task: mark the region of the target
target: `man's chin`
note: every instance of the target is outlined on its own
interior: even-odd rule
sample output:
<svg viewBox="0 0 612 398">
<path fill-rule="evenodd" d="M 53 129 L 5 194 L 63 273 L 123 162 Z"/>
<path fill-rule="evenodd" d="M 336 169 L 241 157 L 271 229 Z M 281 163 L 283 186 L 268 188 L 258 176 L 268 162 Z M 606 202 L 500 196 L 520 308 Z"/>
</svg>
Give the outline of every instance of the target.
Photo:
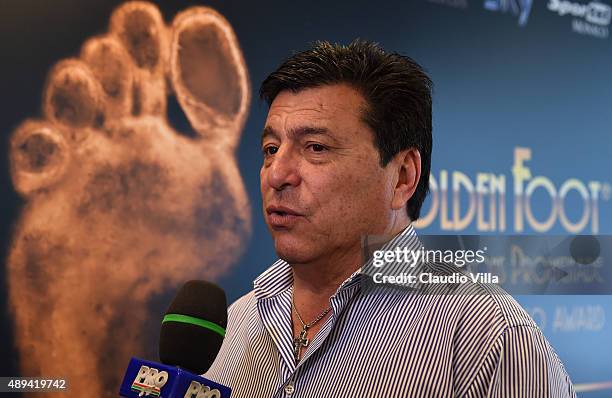
<svg viewBox="0 0 612 398">
<path fill-rule="evenodd" d="M 275 250 L 279 258 L 290 264 L 306 263 L 315 257 L 315 250 L 313 250 L 312 245 L 305 242 L 303 240 L 287 236 L 276 236 L 274 241 L 275 245 Z"/>
</svg>

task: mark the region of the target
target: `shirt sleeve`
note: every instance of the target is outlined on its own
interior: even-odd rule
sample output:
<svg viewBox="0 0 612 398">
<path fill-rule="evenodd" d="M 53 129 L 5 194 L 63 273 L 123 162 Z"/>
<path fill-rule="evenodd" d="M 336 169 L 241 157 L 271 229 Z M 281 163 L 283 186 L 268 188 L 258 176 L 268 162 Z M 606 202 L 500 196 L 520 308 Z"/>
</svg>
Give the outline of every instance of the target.
<svg viewBox="0 0 612 398">
<path fill-rule="evenodd" d="M 504 397 L 557 398 L 576 397 L 571 381 L 562 363 L 553 349 L 543 335 L 540 329 L 534 326 L 514 326 L 505 330 L 493 347 L 487 358 L 492 374 L 488 388 L 487 397 Z"/>
</svg>

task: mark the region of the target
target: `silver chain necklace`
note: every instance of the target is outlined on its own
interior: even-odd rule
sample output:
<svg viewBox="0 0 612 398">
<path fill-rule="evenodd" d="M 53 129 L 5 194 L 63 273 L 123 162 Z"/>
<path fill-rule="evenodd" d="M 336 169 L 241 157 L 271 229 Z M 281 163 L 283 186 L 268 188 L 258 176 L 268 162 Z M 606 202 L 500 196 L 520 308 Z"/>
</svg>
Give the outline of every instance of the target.
<svg viewBox="0 0 612 398">
<path fill-rule="evenodd" d="M 300 332 L 298 337 L 295 337 L 293 341 L 294 355 L 296 362 L 298 362 L 300 358 L 300 352 L 302 347 L 307 347 L 309 343 L 309 339 L 307 337 L 308 330 L 323 318 L 331 310 L 330 306 L 321 313 L 311 322 L 307 324 L 303 320 L 298 312 L 294 302 L 294 296 L 292 293 L 292 308 L 295 312 L 299 320 L 302 325 L 302 329 Z"/>
</svg>

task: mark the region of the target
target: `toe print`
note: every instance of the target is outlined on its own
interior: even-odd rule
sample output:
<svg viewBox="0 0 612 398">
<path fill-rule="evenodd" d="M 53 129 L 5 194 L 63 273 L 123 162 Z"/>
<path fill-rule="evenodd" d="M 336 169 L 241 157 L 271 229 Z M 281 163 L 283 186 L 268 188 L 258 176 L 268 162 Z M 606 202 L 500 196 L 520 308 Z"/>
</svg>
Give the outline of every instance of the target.
<svg viewBox="0 0 612 398">
<path fill-rule="evenodd" d="M 200 134 L 222 145 L 226 145 L 233 149 L 237 144 L 239 137 L 239 131 L 236 127 L 243 124 L 250 98 L 248 75 L 234 33 L 223 17 L 211 9 L 200 7 L 195 7 L 177 15 L 173 23 L 170 60 L 172 81 L 178 100 L 191 123 Z"/>
<path fill-rule="evenodd" d="M 130 56 L 118 40 L 109 37 L 91 39 L 83 47 L 81 58 L 87 65 L 95 77 L 100 83 L 105 97 L 103 101 L 106 106 L 105 111 L 106 117 L 112 120 L 122 117 L 131 112 L 132 106 L 132 96 L 130 91 L 133 84 L 133 74 L 131 69 Z"/>
<path fill-rule="evenodd" d="M 67 144 L 64 138 L 57 129 L 44 123 L 28 121 L 13 133 L 11 141 L 11 173 L 15 188 L 21 194 L 25 196 L 34 191 L 51 186 L 64 176 L 69 160 L 69 153 Z"/>
<path fill-rule="evenodd" d="M 129 53 L 133 66 L 132 103 L 131 113 L 135 116 L 146 114 L 162 115 L 165 111 L 166 99 L 165 75 L 168 55 L 167 35 L 167 29 L 157 8 L 151 4 L 140 2 L 132 2 L 122 6 L 112 15 L 110 27 L 112 33 Z"/>
<path fill-rule="evenodd" d="M 69 377 L 72 391 L 91 391 L 98 396 L 115 396 L 115 390 L 130 356 L 157 357 L 155 343 L 147 340 L 151 330 L 144 328 L 161 314 L 160 297 L 186 280 L 195 278 L 212 279 L 227 271 L 240 254 L 251 228 L 249 204 L 234 155 L 250 101 L 248 77 L 242 54 L 232 28 L 222 16 L 206 7 L 194 7 L 179 14 L 171 24 L 166 24 L 156 7 L 146 2 L 130 2 L 118 7 L 111 17 L 108 33 L 86 40 L 78 57 L 60 61 L 50 70 L 42 100 L 43 118 L 24 121 L 12 134 L 10 150 L 12 184 L 27 202 L 13 234 L 8 261 L 9 293 L 23 375 L 61 375 Z M 167 95 L 174 95 L 197 134 L 180 134 L 169 125 L 166 115 Z"/>
<path fill-rule="evenodd" d="M 77 128 L 83 128 L 92 126 L 101 113 L 101 96 L 102 92 L 100 84 L 94 77 L 87 65 L 79 60 L 67 60 L 60 63 L 52 70 L 44 98 L 44 109 L 45 115 L 50 121 L 67 126 Z"/>
</svg>

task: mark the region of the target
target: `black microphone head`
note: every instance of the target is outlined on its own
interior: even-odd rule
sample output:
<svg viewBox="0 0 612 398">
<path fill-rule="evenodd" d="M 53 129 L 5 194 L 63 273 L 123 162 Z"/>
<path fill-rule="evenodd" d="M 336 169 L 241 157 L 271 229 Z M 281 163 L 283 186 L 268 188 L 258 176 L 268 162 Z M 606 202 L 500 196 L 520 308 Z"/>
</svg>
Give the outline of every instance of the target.
<svg viewBox="0 0 612 398">
<path fill-rule="evenodd" d="M 159 352 L 161 362 L 167 365 L 179 367 L 196 374 L 202 374 L 207 371 L 212 364 L 220 349 L 223 341 L 223 336 L 227 323 L 227 303 L 224 291 L 215 284 L 203 281 L 193 280 L 187 282 L 178 292 L 165 314 L 160 333 Z"/>
</svg>

